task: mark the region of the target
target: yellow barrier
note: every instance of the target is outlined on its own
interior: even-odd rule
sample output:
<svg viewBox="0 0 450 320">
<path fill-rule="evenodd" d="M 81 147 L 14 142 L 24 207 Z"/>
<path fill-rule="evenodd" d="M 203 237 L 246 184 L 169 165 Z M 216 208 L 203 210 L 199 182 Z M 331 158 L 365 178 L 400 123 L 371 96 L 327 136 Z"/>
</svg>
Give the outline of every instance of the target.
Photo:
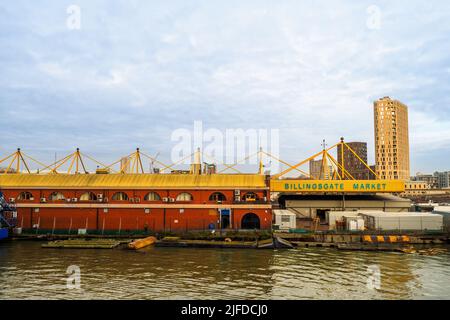
<svg viewBox="0 0 450 320">
<path fill-rule="evenodd" d="M 410 240 L 409 236 L 403 236 L 401 237 L 403 242 L 410 242 Z"/>
<path fill-rule="evenodd" d="M 398 241 L 398 237 L 396 236 L 388 236 L 389 240 L 389 242 L 394 243 L 392 242 L 397 242 Z"/>
<path fill-rule="evenodd" d="M 380 242 L 387 242 L 391 243 L 404 242 L 410 242 L 410 240 L 409 236 L 404 236 L 406 235 L 400 236 L 396 236 L 392 235 L 386 236 L 378 235 L 374 236 L 368 235 L 363 235 L 363 239 L 362 237 L 363 242 L 375 243 Z"/>
</svg>

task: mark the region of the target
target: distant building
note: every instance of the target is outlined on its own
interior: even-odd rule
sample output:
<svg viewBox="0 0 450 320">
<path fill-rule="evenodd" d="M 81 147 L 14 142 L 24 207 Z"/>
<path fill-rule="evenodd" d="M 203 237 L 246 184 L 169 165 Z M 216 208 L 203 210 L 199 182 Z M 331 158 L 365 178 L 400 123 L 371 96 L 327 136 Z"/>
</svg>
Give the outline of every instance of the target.
<svg viewBox="0 0 450 320">
<path fill-rule="evenodd" d="M 376 165 L 371 165 L 369 166 L 371 170 L 369 170 L 369 180 L 373 180 L 377 179 L 376 175 L 375 176 L 374 172 L 376 173 Z"/>
<path fill-rule="evenodd" d="M 328 169 L 326 174 L 324 176 L 323 171 L 325 171 L 322 167 L 323 161 L 321 160 L 310 160 L 309 165 L 310 171 L 310 175 L 312 179 L 327 180 L 331 178 L 330 175 L 332 172 L 332 166 L 328 166 Z"/>
<path fill-rule="evenodd" d="M 429 174 L 417 173 L 416 176 L 412 176 L 411 179 L 411 181 L 422 182 L 429 184 L 431 189 L 436 189 L 440 186 L 438 186 L 437 177 L 432 174 Z"/>
<path fill-rule="evenodd" d="M 369 170 L 365 164 L 367 164 L 367 142 L 350 142 L 346 143 L 359 157 L 355 156 L 348 148 L 344 148 L 343 157 L 344 155 L 344 168 L 354 179 L 359 180 L 365 180 L 369 179 Z M 337 148 L 338 162 L 340 164 L 342 164 L 342 144 L 339 144 Z M 340 169 L 339 172 L 342 178 L 343 174 L 342 169 Z M 360 158 L 364 161 L 364 163 L 359 160 L 358 157 Z"/>
<path fill-rule="evenodd" d="M 406 105 L 397 100 L 393 100 L 387 96 L 374 102 L 374 117 L 375 139 L 376 172 L 379 178 L 385 180 L 404 180 L 406 181 L 410 179 L 409 144 L 408 127 L 408 109 Z"/>
<path fill-rule="evenodd" d="M 422 181 L 408 181 L 406 182 L 405 183 L 405 191 L 403 195 L 422 195 L 427 194 L 427 191 L 431 189 L 431 187 L 429 183 Z"/>
<path fill-rule="evenodd" d="M 435 177 L 436 177 L 436 182 L 439 189 L 450 188 L 450 171 L 446 171 L 444 172 L 436 172 L 432 175 Z"/>
</svg>

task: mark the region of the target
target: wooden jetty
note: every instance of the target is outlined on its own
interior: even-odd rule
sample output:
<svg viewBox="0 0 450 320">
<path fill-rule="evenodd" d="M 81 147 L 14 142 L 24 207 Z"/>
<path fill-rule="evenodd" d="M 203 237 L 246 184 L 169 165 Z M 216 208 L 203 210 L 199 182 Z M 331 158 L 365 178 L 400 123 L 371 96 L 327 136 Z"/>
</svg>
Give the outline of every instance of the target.
<svg viewBox="0 0 450 320">
<path fill-rule="evenodd" d="M 130 242 L 128 241 L 122 241 L 114 239 L 71 239 L 67 240 L 60 240 L 52 241 L 42 245 L 42 248 L 60 248 L 81 249 L 112 249 L 118 247 L 120 244 Z"/>
<path fill-rule="evenodd" d="M 182 247 L 205 248 L 256 248 L 257 246 L 256 242 L 238 241 L 227 241 L 205 240 L 183 240 L 177 237 L 166 237 L 159 241 L 157 241 L 155 245 L 158 247 Z"/>
</svg>

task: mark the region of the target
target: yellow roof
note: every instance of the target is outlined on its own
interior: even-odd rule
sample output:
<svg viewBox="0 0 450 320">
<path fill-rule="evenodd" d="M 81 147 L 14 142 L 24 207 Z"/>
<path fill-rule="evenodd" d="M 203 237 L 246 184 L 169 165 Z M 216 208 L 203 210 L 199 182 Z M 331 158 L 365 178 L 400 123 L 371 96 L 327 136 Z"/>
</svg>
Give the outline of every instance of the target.
<svg viewBox="0 0 450 320">
<path fill-rule="evenodd" d="M 266 188 L 264 176 L 255 174 L 224 174 L 202 175 L 180 174 L 44 174 L 2 174 L 0 177 L 0 188 L 37 189 L 257 189 Z"/>
</svg>

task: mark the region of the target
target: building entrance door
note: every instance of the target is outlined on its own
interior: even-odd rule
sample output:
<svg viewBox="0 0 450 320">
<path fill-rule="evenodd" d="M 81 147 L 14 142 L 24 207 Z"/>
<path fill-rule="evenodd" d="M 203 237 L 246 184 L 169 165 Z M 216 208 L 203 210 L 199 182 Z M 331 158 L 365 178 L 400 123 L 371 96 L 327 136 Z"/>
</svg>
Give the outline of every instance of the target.
<svg viewBox="0 0 450 320">
<path fill-rule="evenodd" d="M 317 209 L 316 213 L 316 217 L 320 219 L 320 222 L 322 222 L 326 221 L 326 212 L 330 210 L 318 209 Z"/>
<path fill-rule="evenodd" d="M 221 229 L 228 229 L 230 226 L 230 209 L 221 209 L 220 212 L 220 225 Z"/>
</svg>

